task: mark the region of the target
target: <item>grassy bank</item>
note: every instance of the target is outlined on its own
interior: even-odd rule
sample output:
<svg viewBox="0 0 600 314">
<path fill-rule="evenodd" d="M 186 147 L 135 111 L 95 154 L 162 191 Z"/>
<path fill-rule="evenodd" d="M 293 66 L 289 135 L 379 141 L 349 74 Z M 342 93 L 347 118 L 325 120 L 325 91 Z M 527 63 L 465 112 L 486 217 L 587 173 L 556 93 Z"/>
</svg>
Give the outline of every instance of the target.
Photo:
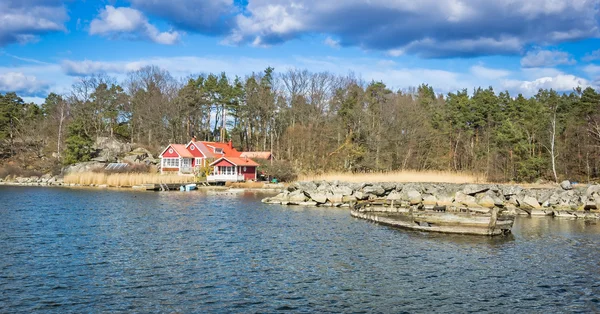
<svg viewBox="0 0 600 314">
<path fill-rule="evenodd" d="M 396 171 L 398 172 L 376 173 L 329 173 L 318 175 L 304 175 L 299 177 L 297 181 L 313 181 L 317 180 L 332 181 L 336 180 L 346 182 L 419 182 L 442 183 L 485 183 L 486 179 L 484 175 L 478 174 L 450 172 L 438 171 Z"/>
<path fill-rule="evenodd" d="M 101 173 L 87 172 L 85 173 L 77 173 L 66 175 L 64 178 L 64 184 L 97 185 L 107 185 L 117 187 L 133 186 L 142 184 L 163 183 L 190 183 L 195 182 L 195 178 L 193 177 L 173 175 L 165 175 L 145 173 L 119 173 L 109 174 Z"/>
</svg>

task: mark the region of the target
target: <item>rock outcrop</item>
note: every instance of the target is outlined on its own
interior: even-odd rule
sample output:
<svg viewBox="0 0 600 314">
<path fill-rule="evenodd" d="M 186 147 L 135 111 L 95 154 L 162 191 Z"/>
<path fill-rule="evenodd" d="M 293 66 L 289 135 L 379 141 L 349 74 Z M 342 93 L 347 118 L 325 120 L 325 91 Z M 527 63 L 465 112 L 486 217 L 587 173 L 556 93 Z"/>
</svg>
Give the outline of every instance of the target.
<svg viewBox="0 0 600 314">
<path fill-rule="evenodd" d="M 352 183 L 320 181 L 316 182 L 298 182 L 288 187 L 286 191 L 274 197 L 264 199 L 263 203 L 293 205 L 340 207 L 346 207 L 356 202 L 367 201 L 378 202 L 388 204 L 392 202 L 406 206 L 415 206 L 421 208 L 445 208 L 449 211 L 475 210 L 484 211 L 494 208 L 502 208 L 513 214 L 546 215 L 554 215 L 558 217 L 584 218 L 600 218 L 600 213 L 597 212 L 600 207 L 600 185 L 593 185 L 583 188 L 574 188 L 567 180 L 555 188 L 533 189 L 525 189 L 519 186 L 511 185 L 479 184 L 414 183 Z"/>
</svg>

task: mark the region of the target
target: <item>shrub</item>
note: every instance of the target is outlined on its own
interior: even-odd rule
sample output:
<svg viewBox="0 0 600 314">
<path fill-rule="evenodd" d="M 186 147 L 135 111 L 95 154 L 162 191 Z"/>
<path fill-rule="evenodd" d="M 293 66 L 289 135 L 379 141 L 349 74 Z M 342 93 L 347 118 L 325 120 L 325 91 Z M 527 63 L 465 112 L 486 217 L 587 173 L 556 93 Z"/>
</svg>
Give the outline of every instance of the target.
<svg viewBox="0 0 600 314">
<path fill-rule="evenodd" d="M 276 179 L 281 182 L 289 182 L 297 180 L 298 175 L 295 169 L 290 162 L 284 161 L 274 161 L 262 163 L 258 170 L 270 181 L 273 179 Z"/>
</svg>

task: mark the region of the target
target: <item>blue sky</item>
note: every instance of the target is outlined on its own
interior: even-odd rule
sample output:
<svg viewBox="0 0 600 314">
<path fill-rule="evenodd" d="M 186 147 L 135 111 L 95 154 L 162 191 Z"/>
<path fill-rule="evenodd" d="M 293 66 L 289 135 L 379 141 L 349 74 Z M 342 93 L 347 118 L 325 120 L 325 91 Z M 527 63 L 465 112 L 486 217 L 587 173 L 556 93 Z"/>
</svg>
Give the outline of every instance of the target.
<svg viewBox="0 0 600 314">
<path fill-rule="evenodd" d="M 496 90 L 531 96 L 540 88 L 552 88 L 561 92 L 569 91 L 578 86 L 599 88 L 600 81 L 600 0 L 420 0 L 170 0 L 69 1 L 49 0 L 0 0 L 0 92 L 16 91 L 27 99 L 39 103 L 49 92 L 68 93 L 71 85 L 83 76 L 102 72 L 124 81 L 128 72 L 150 64 L 162 67 L 178 78 L 207 73 L 224 71 L 231 76 L 245 76 L 271 66 L 281 73 L 295 67 L 315 72 L 326 71 L 343 75 L 352 73 L 366 81 L 382 81 L 395 90 L 428 83 L 439 93 L 448 93 L 459 89 L 492 86 Z"/>
</svg>

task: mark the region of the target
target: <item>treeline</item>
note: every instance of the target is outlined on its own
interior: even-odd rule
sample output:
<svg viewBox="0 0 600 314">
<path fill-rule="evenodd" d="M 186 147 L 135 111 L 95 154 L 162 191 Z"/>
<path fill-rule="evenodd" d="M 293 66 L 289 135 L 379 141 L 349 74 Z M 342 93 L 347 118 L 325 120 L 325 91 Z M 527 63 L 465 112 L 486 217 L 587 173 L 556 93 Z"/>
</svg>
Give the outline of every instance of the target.
<svg viewBox="0 0 600 314">
<path fill-rule="evenodd" d="M 1 158 L 10 160 L 26 153 L 64 164 L 90 160 L 92 144 L 97 137 L 114 137 L 150 148 L 157 152 L 170 142 L 187 143 L 193 135 L 201 140 L 222 141 L 231 140 L 238 149 L 248 151 L 272 151 L 277 158 L 287 160 L 301 172 L 312 173 L 335 171 L 371 172 L 402 170 L 472 171 L 486 174 L 490 180 L 509 181 L 559 180 L 564 179 L 587 181 L 600 177 L 600 96 L 593 88 L 579 89 L 563 95 L 551 90 L 541 90 L 531 98 L 480 88 L 436 96 L 432 86 L 424 85 L 407 90 L 392 91 L 382 82 L 366 83 L 354 77 L 294 70 L 276 74 L 272 67 L 244 78 L 210 74 L 179 81 L 158 67 L 146 67 L 128 74 L 127 80 L 119 83 L 113 78 L 104 75 L 81 78 L 67 95 L 50 94 L 41 106 L 26 103 L 14 93 L 0 94 L 0 128 Z"/>
</svg>

